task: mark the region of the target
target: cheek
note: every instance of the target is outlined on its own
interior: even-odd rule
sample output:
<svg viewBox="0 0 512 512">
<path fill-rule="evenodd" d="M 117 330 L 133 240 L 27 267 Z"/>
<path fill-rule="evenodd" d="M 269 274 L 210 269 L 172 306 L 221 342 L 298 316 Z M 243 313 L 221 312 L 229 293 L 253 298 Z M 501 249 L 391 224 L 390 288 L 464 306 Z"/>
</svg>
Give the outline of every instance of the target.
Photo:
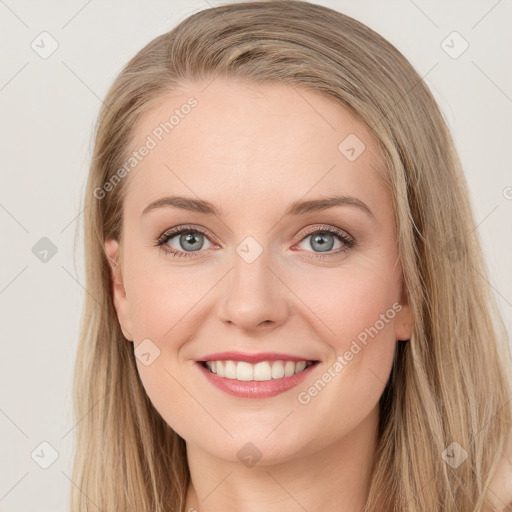
<svg viewBox="0 0 512 512">
<path fill-rule="evenodd" d="M 322 418 L 325 432 L 348 432 L 355 428 L 376 406 L 382 394 L 391 371 L 396 344 L 394 323 L 401 306 L 398 302 L 399 292 L 396 283 L 375 272 L 348 268 L 340 272 L 336 280 L 317 278 L 314 286 L 308 287 L 307 304 L 317 319 L 313 320 L 317 326 L 322 325 L 323 339 L 332 350 L 332 356 L 317 381 L 311 383 L 309 387 L 302 387 L 297 391 L 303 414 Z"/>
<path fill-rule="evenodd" d="M 396 275 L 386 271 L 386 264 L 369 260 L 361 264 L 347 266 L 337 272 L 317 273 L 316 277 L 304 283 L 299 291 L 307 300 L 307 305 L 312 313 L 310 317 L 317 327 L 317 331 L 324 333 L 323 339 L 331 349 L 332 356 L 321 379 L 328 383 L 324 389 L 321 384 L 310 390 L 302 389 L 301 403 L 307 403 L 318 409 L 320 415 L 329 413 L 333 423 L 333 429 L 342 424 L 349 428 L 349 423 L 364 417 L 379 400 L 390 374 L 396 345 L 395 320 L 402 307 L 399 303 L 399 282 Z M 335 412 L 328 413 L 328 408 L 333 403 L 339 405 Z M 345 416 L 351 410 L 351 419 Z"/>
<path fill-rule="evenodd" d="M 385 265 L 368 261 L 368 265 L 348 265 L 340 270 L 326 269 L 296 283 L 294 289 L 303 300 L 316 318 L 316 322 L 323 325 L 322 331 L 326 333 L 324 339 L 340 355 L 349 349 L 354 339 L 363 342 L 373 339 L 383 343 L 390 339 L 394 342 L 394 318 L 401 307 L 398 303 L 399 293 L 399 282 L 391 272 L 375 270 L 379 268 L 386 269 Z"/>
<path fill-rule="evenodd" d="M 196 267 L 185 266 L 181 269 L 167 264 L 164 256 L 148 260 L 133 254 L 131 260 L 126 262 L 126 273 L 128 280 L 125 284 L 129 301 L 130 316 L 133 324 L 133 334 L 136 342 L 149 337 L 159 343 L 173 337 L 173 333 L 187 315 L 193 315 L 202 298 L 212 286 L 215 280 L 213 275 Z"/>
</svg>

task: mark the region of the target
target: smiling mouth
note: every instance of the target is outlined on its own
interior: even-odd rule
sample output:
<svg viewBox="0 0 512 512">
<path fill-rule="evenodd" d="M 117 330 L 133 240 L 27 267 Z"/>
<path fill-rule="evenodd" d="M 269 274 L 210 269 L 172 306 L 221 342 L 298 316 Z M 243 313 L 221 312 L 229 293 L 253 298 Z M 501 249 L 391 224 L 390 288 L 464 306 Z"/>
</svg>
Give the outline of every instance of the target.
<svg viewBox="0 0 512 512">
<path fill-rule="evenodd" d="M 227 379 L 243 381 L 267 381 L 281 379 L 295 375 L 303 372 L 310 367 L 319 363 L 319 361 L 283 361 L 279 360 L 271 361 L 262 361 L 254 364 L 243 361 L 225 360 L 219 360 L 215 361 L 199 361 L 200 364 L 210 372 Z"/>
</svg>

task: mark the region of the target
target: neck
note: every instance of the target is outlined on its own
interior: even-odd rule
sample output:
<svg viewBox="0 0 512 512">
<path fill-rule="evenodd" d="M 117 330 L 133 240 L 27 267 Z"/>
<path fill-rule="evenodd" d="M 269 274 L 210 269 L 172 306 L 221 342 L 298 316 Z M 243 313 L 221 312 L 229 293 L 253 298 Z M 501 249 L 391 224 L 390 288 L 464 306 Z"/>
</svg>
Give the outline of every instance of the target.
<svg viewBox="0 0 512 512">
<path fill-rule="evenodd" d="M 284 509 L 295 510 L 321 510 L 325 512 L 360 512 L 365 505 L 371 482 L 371 476 L 375 460 L 377 445 L 378 406 L 355 429 L 339 440 L 314 451 L 304 448 L 303 453 L 279 463 L 247 467 L 242 464 L 217 458 L 187 442 L 187 457 L 191 478 L 186 500 L 185 512 L 278 512 Z"/>
</svg>

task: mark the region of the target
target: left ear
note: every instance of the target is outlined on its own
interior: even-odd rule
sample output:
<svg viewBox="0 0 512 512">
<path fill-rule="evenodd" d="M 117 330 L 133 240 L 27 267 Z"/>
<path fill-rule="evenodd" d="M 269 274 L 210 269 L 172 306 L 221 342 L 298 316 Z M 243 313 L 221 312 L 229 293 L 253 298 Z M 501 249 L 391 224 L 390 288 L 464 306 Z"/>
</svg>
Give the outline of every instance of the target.
<svg viewBox="0 0 512 512">
<path fill-rule="evenodd" d="M 117 257 L 119 248 L 119 244 L 117 240 L 111 239 L 106 239 L 104 249 L 110 264 L 111 274 L 112 296 L 121 329 L 125 338 L 129 341 L 133 341 L 131 319 L 129 309 L 129 303 L 124 286 L 123 278 L 120 266 L 117 261 Z"/>
<path fill-rule="evenodd" d="M 401 304 L 402 308 L 395 316 L 395 331 L 397 340 L 409 340 L 412 334 L 414 326 L 414 319 L 411 307 L 407 304 Z"/>
</svg>

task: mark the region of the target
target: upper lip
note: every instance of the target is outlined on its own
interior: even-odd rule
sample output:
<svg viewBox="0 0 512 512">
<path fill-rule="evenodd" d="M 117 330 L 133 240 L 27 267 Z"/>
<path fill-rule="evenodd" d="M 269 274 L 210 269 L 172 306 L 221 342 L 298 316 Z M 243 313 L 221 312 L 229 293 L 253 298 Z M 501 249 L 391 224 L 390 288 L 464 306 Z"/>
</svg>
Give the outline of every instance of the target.
<svg viewBox="0 0 512 512">
<path fill-rule="evenodd" d="M 197 362 L 224 360 L 243 361 L 254 364 L 259 362 L 266 361 L 282 360 L 287 361 L 317 361 L 316 359 L 300 356 L 296 356 L 289 354 L 277 353 L 273 352 L 257 353 L 252 354 L 239 352 L 222 352 L 220 353 L 216 353 L 205 356 L 197 360 Z"/>
</svg>

